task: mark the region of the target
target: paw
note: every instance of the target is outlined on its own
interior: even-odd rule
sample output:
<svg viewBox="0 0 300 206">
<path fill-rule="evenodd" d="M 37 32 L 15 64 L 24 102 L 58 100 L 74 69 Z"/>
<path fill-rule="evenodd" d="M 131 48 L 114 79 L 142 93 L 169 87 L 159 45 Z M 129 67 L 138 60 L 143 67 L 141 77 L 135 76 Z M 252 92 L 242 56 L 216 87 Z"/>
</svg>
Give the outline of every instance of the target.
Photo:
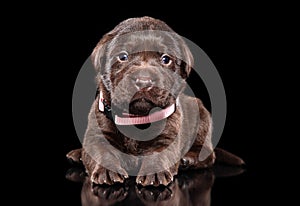
<svg viewBox="0 0 300 206">
<path fill-rule="evenodd" d="M 115 183 L 123 183 L 126 178 L 128 178 L 128 176 L 127 172 L 123 169 L 120 168 L 120 173 L 118 173 L 108 170 L 105 168 L 101 166 L 96 166 L 94 170 L 92 171 L 91 176 L 91 181 L 96 184 L 106 184 L 111 185 Z"/>
<path fill-rule="evenodd" d="M 150 186 L 148 185 L 157 186 L 162 185 L 166 186 L 173 181 L 173 175 L 170 171 L 166 170 L 158 173 L 142 176 L 137 176 L 136 181 L 136 183 L 141 185 L 144 186 Z"/>
<path fill-rule="evenodd" d="M 197 155 L 188 155 L 182 158 L 180 162 L 180 169 L 190 169 L 188 168 L 195 169 L 206 168 L 211 167 L 214 163 L 215 157 L 213 152 L 212 154 L 207 157 L 204 161 L 199 161 Z"/>
<path fill-rule="evenodd" d="M 180 168 L 183 169 L 187 169 L 192 168 L 197 164 L 200 162 L 194 157 L 188 156 L 186 156 L 182 158 L 180 162 Z M 204 164 L 203 163 L 202 168 L 205 168 L 209 166 Z"/>
<path fill-rule="evenodd" d="M 66 157 L 73 163 L 75 162 L 77 163 L 81 162 L 82 149 L 77 149 L 73 150 L 68 153 L 67 153 Z"/>
</svg>

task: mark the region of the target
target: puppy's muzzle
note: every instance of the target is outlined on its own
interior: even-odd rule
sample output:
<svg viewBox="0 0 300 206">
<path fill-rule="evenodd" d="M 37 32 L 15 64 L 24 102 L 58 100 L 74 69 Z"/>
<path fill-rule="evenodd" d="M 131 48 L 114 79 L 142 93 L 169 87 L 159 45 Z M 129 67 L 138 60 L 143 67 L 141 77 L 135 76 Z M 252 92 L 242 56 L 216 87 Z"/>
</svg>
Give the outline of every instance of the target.
<svg viewBox="0 0 300 206">
<path fill-rule="evenodd" d="M 133 83 L 138 90 L 144 89 L 148 90 L 152 88 L 155 84 L 157 80 L 157 75 L 153 72 L 145 70 L 141 70 L 136 72 L 132 75 L 132 77 Z"/>
<path fill-rule="evenodd" d="M 150 88 L 148 89 L 152 88 L 153 84 L 153 81 L 150 77 L 146 76 L 140 76 L 142 77 L 138 77 L 135 81 L 135 85 L 139 90 L 143 88 Z"/>
</svg>

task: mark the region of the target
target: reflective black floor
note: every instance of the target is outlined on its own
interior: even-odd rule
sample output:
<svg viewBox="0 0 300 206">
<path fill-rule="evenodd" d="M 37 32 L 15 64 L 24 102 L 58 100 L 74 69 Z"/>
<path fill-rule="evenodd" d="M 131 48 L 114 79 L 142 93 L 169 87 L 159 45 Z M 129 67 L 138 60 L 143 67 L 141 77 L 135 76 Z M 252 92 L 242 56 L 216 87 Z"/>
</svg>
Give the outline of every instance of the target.
<svg viewBox="0 0 300 206">
<path fill-rule="evenodd" d="M 104 186 L 92 185 L 84 173 L 82 167 L 73 167 L 68 169 L 66 173 L 64 187 L 66 204 L 74 206 L 77 205 L 87 206 L 114 205 L 128 205 L 132 206 L 137 205 L 175 205 L 192 206 L 197 205 L 201 206 L 220 205 L 245 205 L 254 201 L 246 197 L 250 197 L 248 188 L 249 184 L 249 176 L 247 171 L 241 168 L 224 166 L 220 165 L 215 165 L 212 169 L 206 170 L 181 172 L 168 187 L 140 187 L 135 184 L 135 178 L 128 179 L 124 184 L 119 184 L 112 186 Z"/>
</svg>

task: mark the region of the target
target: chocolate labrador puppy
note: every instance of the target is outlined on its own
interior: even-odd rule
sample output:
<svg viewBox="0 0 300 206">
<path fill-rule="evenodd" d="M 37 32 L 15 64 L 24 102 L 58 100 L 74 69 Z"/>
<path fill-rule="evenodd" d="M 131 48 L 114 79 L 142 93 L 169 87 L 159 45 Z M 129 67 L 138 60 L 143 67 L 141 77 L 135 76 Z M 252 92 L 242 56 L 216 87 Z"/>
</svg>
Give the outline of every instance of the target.
<svg viewBox="0 0 300 206">
<path fill-rule="evenodd" d="M 214 150 L 211 140 L 212 128 L 212 120 L 210 114 L 203 104 L 200 99 L 184 94 L 186 80 L 190 73 L 193 66 L 193 57 L 188 47 L 182 38 L 178 35 L 163 21 L 149 17 L 131 18 L 122 22 L 102 38 L 95 48 L 91 56 L 92 62 L 97 72 L 96 82 L 98 87 L 96 98 L 91 108 L 88 119 L 88 125 L 83 142 L 83 148 L 69 152 L 66 156 L 74 161 L 82 162 L 92 182 L 98 184 L 112 184 L 123 181 L 130 176 L 136 176 L 136 182 L 144 186 L 149 185 L 167 185 L 173 180 L 173 176 L 177 174 L 179 169 L 197 169 L 211 167 L 214 163 L 217 155 L 226 162 L 235 165 L 243 165 L 243 160 L 220 149 Z"/>
</svg>

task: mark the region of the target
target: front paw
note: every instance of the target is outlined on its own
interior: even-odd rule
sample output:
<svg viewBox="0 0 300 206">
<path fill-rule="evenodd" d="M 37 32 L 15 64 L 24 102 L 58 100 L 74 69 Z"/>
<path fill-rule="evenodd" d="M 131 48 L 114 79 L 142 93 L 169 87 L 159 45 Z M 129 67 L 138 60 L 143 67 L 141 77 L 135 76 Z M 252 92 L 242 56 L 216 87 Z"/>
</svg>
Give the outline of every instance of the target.
<svg viewBox="0 0 300 206">
<path fill-rule="evenodd" d="M 69 152 L 69 154 L 68 152 L 66 156 L 68 160 L 72 163 L 80 163 L 81 161 L 82 151 L 81 147 L 80 149 L 76 149 Z"/>
<path fill-rule="evenodd" d="M 148 185 L 157 186 L 162 185 L 166 186 L 173 181 L 173 174 L 168 170 L 157 173 L 148 175 L 141 175 L 137 176 L 136 181 L 136 183 L 141 185 L 144 186 L 150 186 Z"/>
<path fill-rule="evenodd" d="M 120 168 L 120 173 L 115 172 L 107 169 L 101 166 L 96 166 L 92 172 L 91 175 L 91 181 L 96 184 L 106 184 L 111 185 L 115 183 L 123 183 L 126 178 L 128 178 L 128 176 L 127 172 L 123 169 Z"/>
</svg>

